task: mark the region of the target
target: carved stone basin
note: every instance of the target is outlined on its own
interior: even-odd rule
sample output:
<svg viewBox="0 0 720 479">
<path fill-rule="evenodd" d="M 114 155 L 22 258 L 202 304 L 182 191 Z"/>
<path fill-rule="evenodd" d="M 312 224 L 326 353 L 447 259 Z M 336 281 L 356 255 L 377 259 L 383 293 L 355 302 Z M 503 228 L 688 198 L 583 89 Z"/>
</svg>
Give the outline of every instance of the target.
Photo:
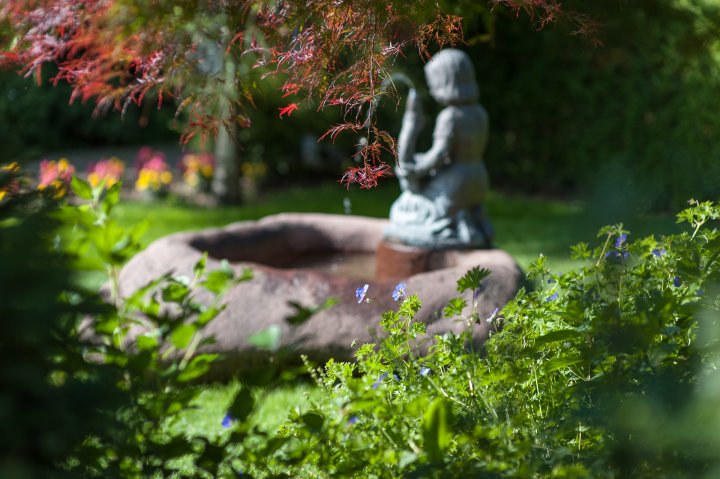
<svg viewBox="0 0 720 479">
<path fill-rule="evenodd" d="M 224 364 L 229 371 L 250 366 L 267 358 L 268 354 L 247 343 L 247 336 L 277 324 L 282 330 L 282 346 L 297 354 L 304 354 L 319 360 L 331 357 L 348 360 L 352 354 L 351 344 L 374 341 L 381 313 L 398 306 L 392 299 L 391 294 L 397 282 L 403 279 L 408 294 L 418 294 L 423 305 L 416 319 L 427 323 L 429 336 L 464 330 L 466 323 L 442 316 L 442 311 L 449 299 L 457 296 L 456 282 L 470 267 L 479 266 L 492 270 L 492 275 L 486 279 L 478 303 L 480 317 L 486 317 L 513 297 L 522 278 L 522 273 L 512 258 L 502 250 L 431 250 L 383 244 L 380 255 L 376 254 L 389 221 L 371 218 L 318 214 L 279 214 L 255 221 L 237 223 L 221 228 L 174 234 L 155 241 L 126 265 L 120 273 L 121 292 L 126 295 L 165 273 L 170 272 L 191 277 L 193 266 L 206 250 L 209 254 L 208 270 L 218 267 L 221 259 L 227 259 L 238 271 L 249 266 L 255 274 L 252 280 L 233 287 L 224 298 L 228 308 L 206 327 L 205 334 L 214 335 L 216 342 L 206 349 L 223 353 L 227 359 Z M 330 309 L 321 311 L 299 326 L 290 326 L 285 319 L 295 313 L 290 301 L 309 307 L 320 305 L 329 297 L 336 297 L 340 302 Z M 371 301 L 358 304 L 355 289 L 369 283 L 367 296 Z M 475 325 L 474 337 L 481 342 L 487 336 L 487 324 Z M 210 297 L 199 294 L 199 300 L 210 301 Z"/>
</svg>

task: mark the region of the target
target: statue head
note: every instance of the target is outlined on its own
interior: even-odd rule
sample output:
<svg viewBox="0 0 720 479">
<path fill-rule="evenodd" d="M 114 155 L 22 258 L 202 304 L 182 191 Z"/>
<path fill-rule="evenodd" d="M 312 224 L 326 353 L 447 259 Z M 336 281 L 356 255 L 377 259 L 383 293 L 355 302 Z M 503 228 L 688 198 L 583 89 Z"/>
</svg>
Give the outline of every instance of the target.
<svg viewBox="0 0 720 479">
<path fill-rule="evenodd" d="M 477 102 L 479 92 L 472 63 L 468 55 L 461 50 L 453 49 L 444 49 L 435 54 L 424 67 L 426 78 L 431 94 L 436 101 L 442 105 L 465 104 Z"/>
</svg>

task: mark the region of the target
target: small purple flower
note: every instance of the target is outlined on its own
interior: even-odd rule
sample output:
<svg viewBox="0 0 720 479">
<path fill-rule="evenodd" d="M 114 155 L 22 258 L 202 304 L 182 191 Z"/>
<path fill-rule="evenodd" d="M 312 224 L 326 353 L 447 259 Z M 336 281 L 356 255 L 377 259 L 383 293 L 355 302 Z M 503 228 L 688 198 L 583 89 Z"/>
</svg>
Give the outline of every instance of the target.
<svg viewBox="0 0 720 479">
<path fill-rule="evenodd" d="M 431 369 L 427 367 L 422 367 L 419 372 L 419 375 L 423 377 L 427 376 L 431 371 Z"/>
<path fill-rule="evenodd" d="M 401 282 L 396 285 L 392 295 L 393 300 L 396 301 L 396 302 L 405 297 L 405 292 L 406 284 L 403 282 Z"/>
<path fill-rule="evenodd" d="M 556 281 L 555 279 L 551 278 L 547 280 L 547 283 L 550 284 L 557 282 Z"/>
<path fill-rule="evenodd" d="M 372 386 L 372 389 L 376 389 L 379 387 L 383 380 L 387 378 L 388 374 L 389 373 L 383 373 L 378 379 Z"/>
<path fill-rule="evenodd" d="M 682 285 L 682 281 L 680 277 L 679 276 L 675 276 L 673 280 L 673 284 L 675 287 L 679 287 Z"/>
<path fill-rule="evenodd" d="M 400 379 L 398 375 L 397 374 L 393 374 L 393 378 L 397 381 L 400 381 Z"/>
<path fill-rule="evenodd" d="M 496 307 L 491 314 L 486 320 L 486 322 L 491 323 L 496 317 L 499 311 L 499 307 Z"/>
<path fill-rule="evenodd" d="M 652 250 L 652 254 L 657 257 L 661 257 L 662 256 L 666 253 L 666 249 L 663 247 L 659 248 L 656 248 Z"/>
<path fill-rule="evenodd" d="M 235 420 L 233 416 L 229 413 L 227 413 L 222 420 L 221 424 L 223 428 L 230 428 L 234 424 Z"/>
<path fill-rule="evenodd" d="M 624 234 L 619 235 L 614 244 L 615 248 L 622 248 L 625 243 L 627 239 L 627 235 L 623 233 Z"/>
<path fill-rule="evenodd" d="M 348 423 L 349 425 L 353 425 L 358 421 L 358 417 L 353 415 L 348 419 Z"/>
<path fill-rule="evenodd" d="M 629 256 L 629 252 L 625 251 L 621 252 L 617 251 L 610 251 L 605 253 L 605 258 L 612 260 L 617 263 L 618 263 L 625 259 Z"/>
<path fill-rule="evenodd" d="M 356 296 L 358 300 L 358 304 L 362 303 L 366 296 L 369 286 L 369 284 L 365 284 L 364 286 L 357 289 L 356 292 Z"/>
<path fill-rule="evenodd" d="M 553 295 L 546 299 L 546 302 L 550 302 L 553 301 L 558 298 L 558 293 L 554 293 Z"/>
<path fill-rule="evenodd" d="M 473 290 L 473 302 L 477 302 L 477 301 L 479 297 L 482 292 L 482 288 L 478 288 Z"/>
</svg>

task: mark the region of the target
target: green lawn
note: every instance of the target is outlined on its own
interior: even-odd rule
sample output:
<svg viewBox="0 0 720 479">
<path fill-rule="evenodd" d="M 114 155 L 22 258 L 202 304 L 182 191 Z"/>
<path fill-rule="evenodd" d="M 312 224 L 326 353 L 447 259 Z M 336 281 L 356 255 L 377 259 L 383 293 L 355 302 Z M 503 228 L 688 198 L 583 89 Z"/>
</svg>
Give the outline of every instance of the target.
<svg viewBox="0 0 720 479">
<path fill-rule="evenodd" d="M 238 221 L 258 219 L 268 215 L 284 212 L 317 212 L 343 214 L 345 199 L 349 199 L 352 214 L 377 217 L 387 217 L 390 206 L 399 193 L 396 183 L 389 181 L 374 190 L 353 189 L 349 191 L 334 182 L 308 187 L 295 186 L 266 193 L 257 203 L 238 206 L 225 206 L 209 208 L 183 204 L 173 200 L 153 202 L 124 201 L 118 206 L 117 217 L 126 226 L 145 220 L 149 224 L 144 240 L 148 242 L 173 232 L 219 226 Z M 496 230 L 497 246 L 507 250 L 523 269 L 540 254 L 548 256 L 550 269 L 561 271 L 573 266 L 569 256 L 569 247 L 580 241 L 592 242 L 600 225 L 595 215 L 578 203 L 544 199 L 509 196 L 494 192 L 488 203 L 488 210 Z M 636 236 L 671 232 L 674 226 L 674 218 L 667 216 L 637 218 L 631 216 L 623 218 L 612 218 L 615 222 L 623 220 Z"/>
</svg>

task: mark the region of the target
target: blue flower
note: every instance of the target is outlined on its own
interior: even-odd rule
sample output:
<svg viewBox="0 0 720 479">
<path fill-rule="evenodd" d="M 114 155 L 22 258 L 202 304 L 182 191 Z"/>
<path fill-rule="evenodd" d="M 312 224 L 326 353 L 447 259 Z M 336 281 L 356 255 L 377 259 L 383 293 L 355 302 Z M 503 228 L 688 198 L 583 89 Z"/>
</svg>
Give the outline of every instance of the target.
<svg viewBox="0 0 720 479">
<path fill-rule="evenodd" d="M 358 417 L 353 415 L 348 419 L 348 423 L 349 425 L 353 425 L 358 421 Z"/>
<path fill-rule="evenodd" d="M 554 279 L 551 278 L 547 280 L 547 283 L 550 284 L 557 282 L 554 280 L 556 279 Z"/>
<path fill-rule="evenodd" d="M 427 376 L 431 371 L 431 369 L 427 367 L 422 367 L 419 372 L 419 375 L 423 377 Z"/>
<path fill-rule="evenodd" d="M 379 387 L 383 380 L 387 378 L 388 374 L 389 373 L 383 373 L 378 379 L 372 386 L 372 389 L 376 389 Z"/>
<path fill-rule="evenodd" d="M 406 284 L 403 282 L 401 282 L 396 285 L 392 295 L 393 300 L 396 301 L 396 302 L 405 297 L 405 292 Z"/>
<path fill-rule="evenodd" d="M 666 253 L 666 249 L 663 247 L 659 248 L 656 248 L 652 250 L 652 254 L 657 257 L 661 257 L 662 256 Z"/>
<path fill-rule="evenodd" d="M 224 417 L 222 420 L 221 424 L 223 428 L 231 428 L 235 421 L 235 418 L 228 412 Z"/>
<path fill-rule="evenodd" d="M 612 260 L 617 263 L 618 263 L 625 259 L 629 256 L 629 252 L 625 251 L 621 252 L 617 251 L 610 251 L 605 253 L 605 258 Z"/>
<path fill-rule="evenodd" d="M 365 299 L 366 294 L 370 285 L 366 284 L 364 286 L 357 289 L 356 292 L 356 296 L 358 300 L 358 304 L 363 302 Z"/>
<path fill-rule="evenodd" d="M 558 298 L 558 293 L 554 293 L 553 295 L 546 299 L 546 302 L 550 302 L 553 301 Z"/>
<path fill-rule="evenodd" d="M 680 277 L 679 276 L 675 276 L 673 280 L 673 284 L 675 287 L 679 287 L 682 285 L 682 281 Z"/>
<path fill-rule="evenodd" d="M 696 296 L 701 297 L 704 295 L 704 289 L 701 288 L 696 291 Z"/>
<path fill-rule="evenodd" d="M 627 235 L 623 233 L 624 234 L 619 235 L 614 244 L 615 248 L 621 248 L 625 243 L 627 239 Z"/>
</svg>

